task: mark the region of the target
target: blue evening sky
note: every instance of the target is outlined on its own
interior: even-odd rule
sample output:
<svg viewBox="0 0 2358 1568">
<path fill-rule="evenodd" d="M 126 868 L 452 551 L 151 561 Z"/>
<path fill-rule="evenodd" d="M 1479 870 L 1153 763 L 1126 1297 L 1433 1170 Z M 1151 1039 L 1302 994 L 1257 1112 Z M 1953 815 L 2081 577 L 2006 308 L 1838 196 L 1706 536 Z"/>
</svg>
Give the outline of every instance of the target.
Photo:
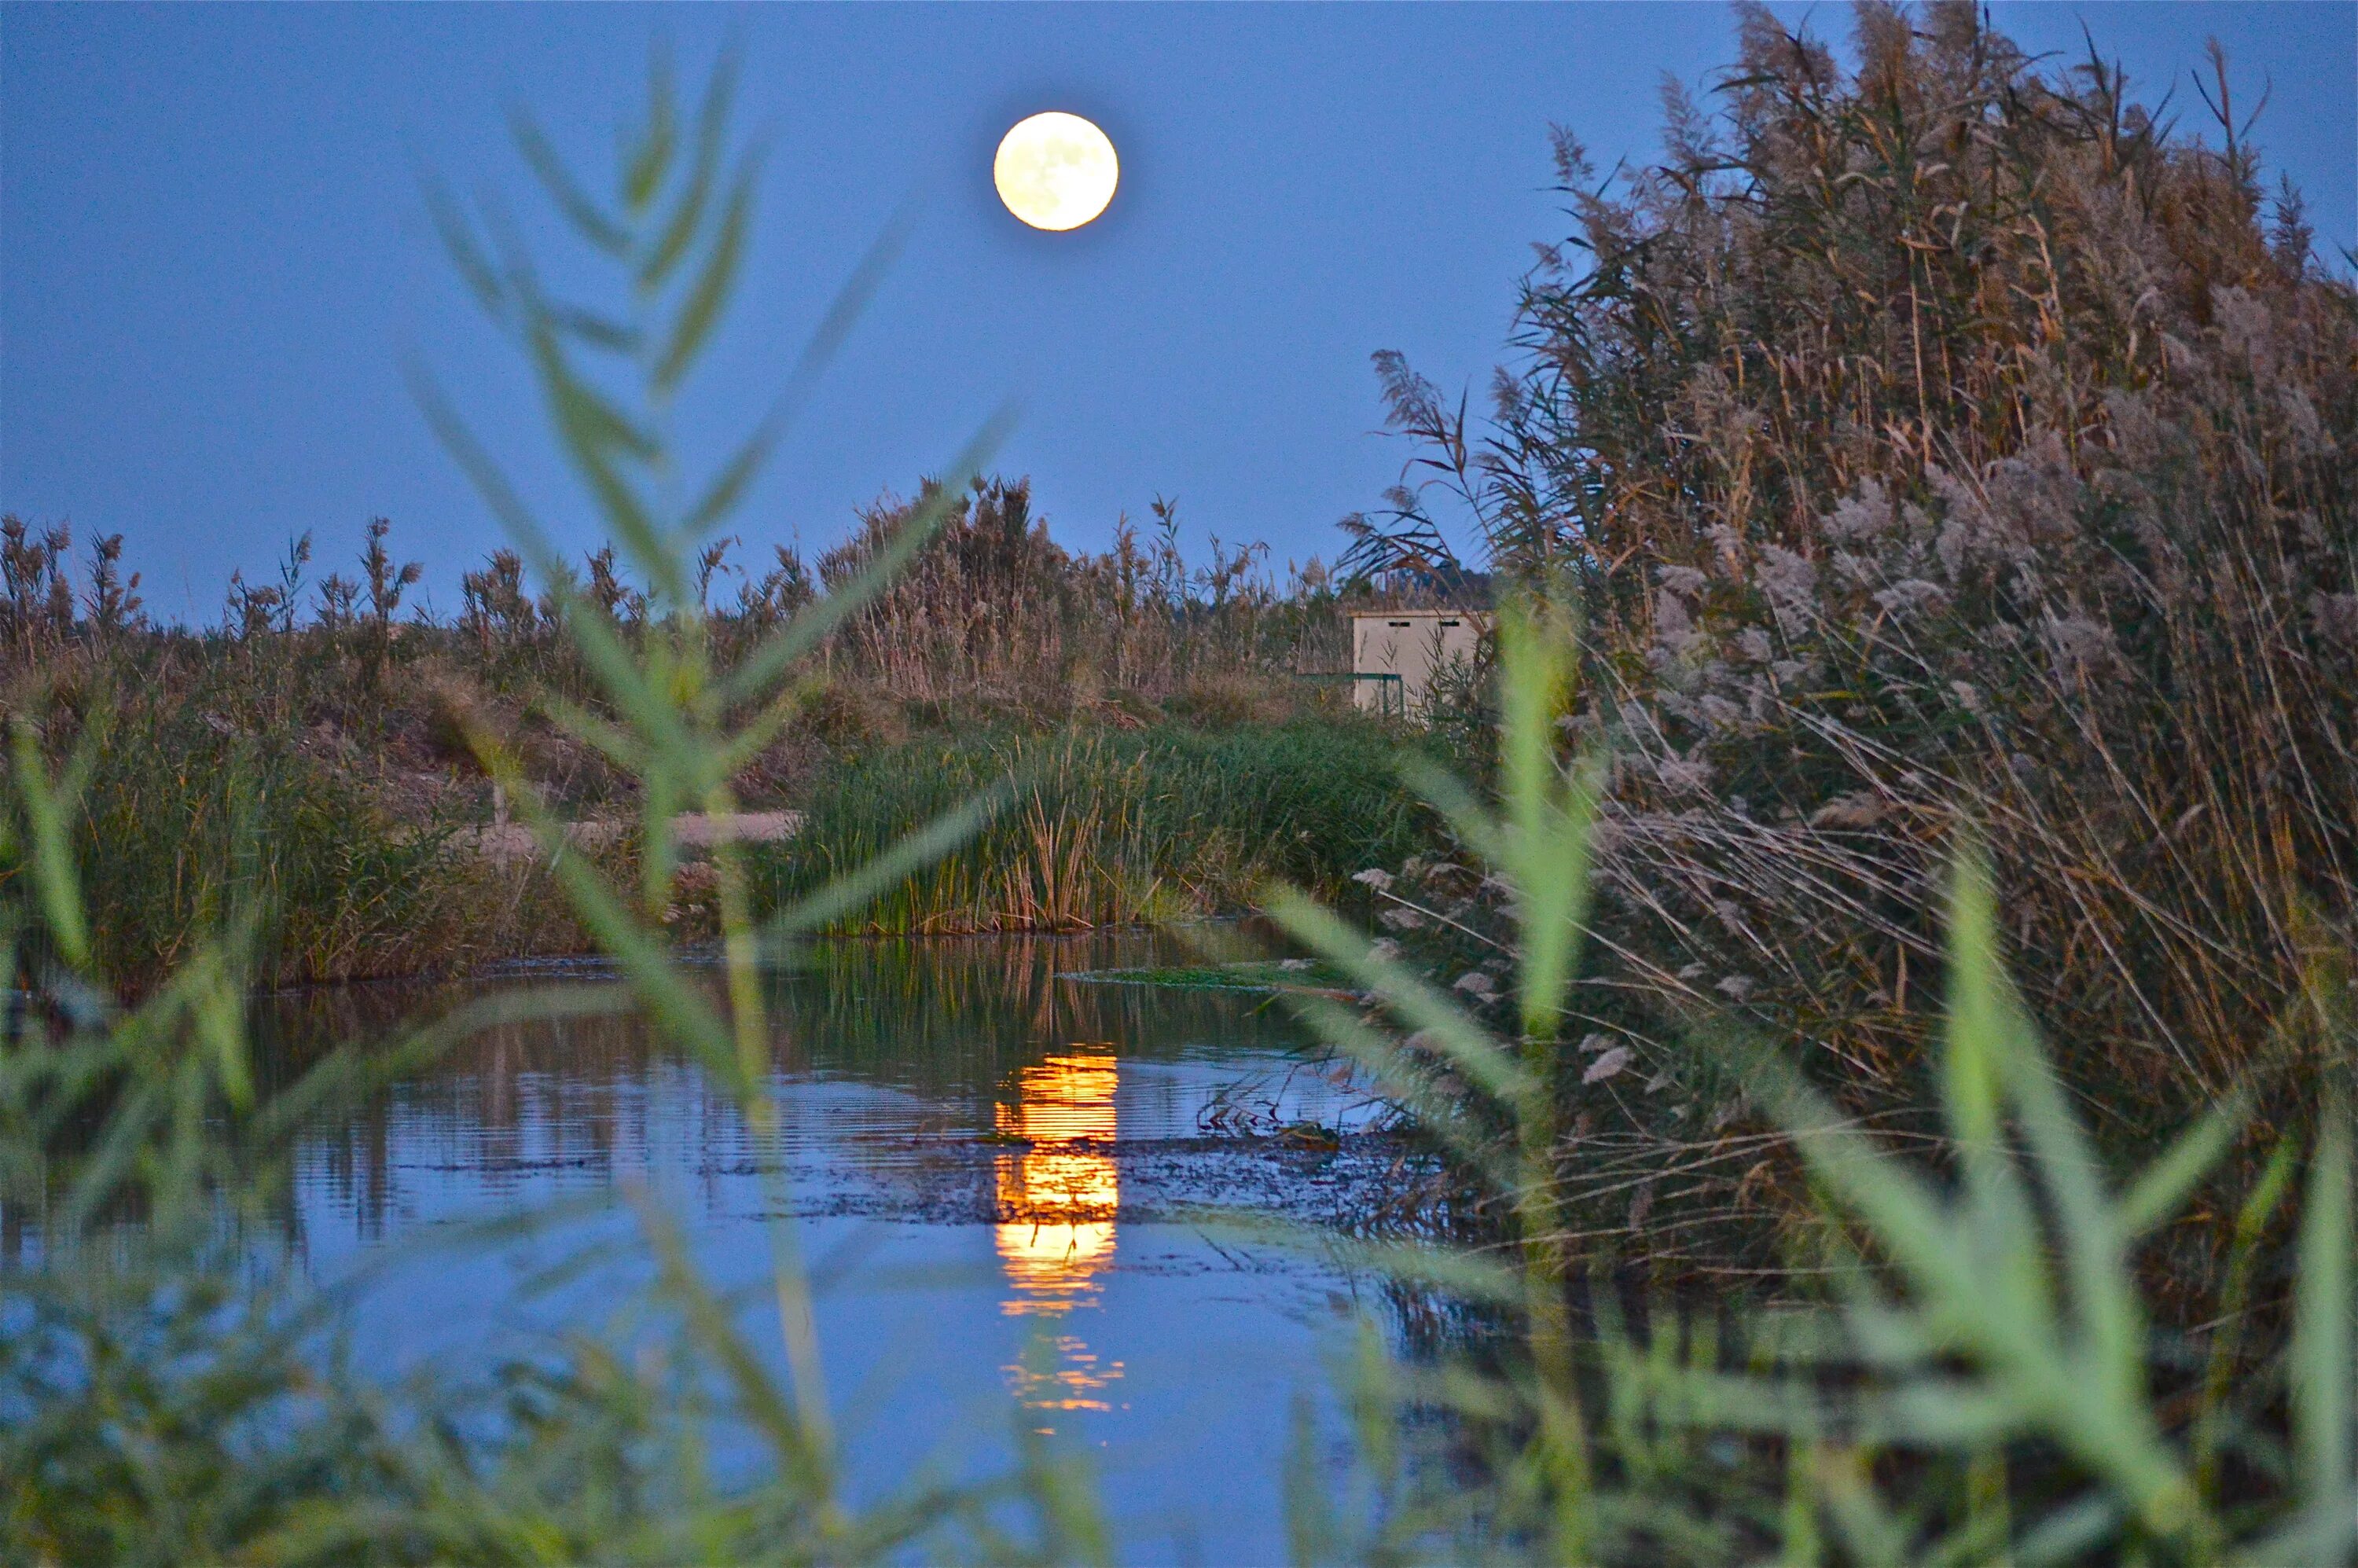
<svg viewBox="0 0 2358 1568">
<path fill-rule="evenodd" d="M 940 467 L 1003 399 L 1022 414 L 998 467 L 1028 475 L 1059 539 L 1092 548 L 1160 492 L 1177 499 L 1189 540 L 1266 538 L 1279 561 L 1334 554 L 1337 516 L 1374 503 L 1406 455 L 1383 436 L 1368 353 L 1396 347 L 1444 384 L 1480 384 L 1498 358 L 1531 243 L 1565 232 L 1550 183 L 1547 124 L 1567 124 L 1605 165 L 1653 154 L 1663 73 L 1700 85 L 1732 53 L 1733 16 L 1717 5 L 1629 3 L 1533 6 L 483 6 L 7 5 L 0 10 L 0 507 L 91 535 L 120 531 L 155 611 L 211 620 L 230 569 L 266 570 L 291 534 L 316 530 L 323 568 L 348 566 L 368 516 L 385 514 L 443 611 L 497 533 L 422 426 L 398 370 L 406 351 L 429 361 L 577 547 L 597 537 L 553 461 L 511 356 L 471 315 L 430 233 L 413 169 L 431 165 L 465 193 L 502 192 L 545 247 L 555 241 L 504 135 L 507 106 L 527 104 L 579 164 L 605 170 L 617 124 L 639 103 L 650 39 L 665 37 L 692 81 L 733 28 L 745 56 L 740 124 L 773 150 L 741 303 L 691 410 L 711 438 L 762 404 L 835 289 L 904 198 L 918 203 L 914 237 L 775 468 L 732 525 L 752 546 L 839 539 L 856 504 Z M 2170 84 L 2190 124 L 2203 113 L 2188 80 L 2212 34 L 2229 49 L 2241 103 L 2274 89 L 2256 136 L 2308 195 L 2323 247 L 2358 245 L 2358 15 L 2352 4 L 1998 5 L 1996 23 L 2031 48 L 2082 53 L 2082 25 L 2155 96 Z M 1024 231 L 997 204 L 987 178 L 996 138 L 1017 117 L 1055 106 L 1097 118 L 1121 151 L 1124 182 L 1105 220 L 1064 236 Z M 1841 38 L 1846 8 L 1779 8 Z"/>
</svg>

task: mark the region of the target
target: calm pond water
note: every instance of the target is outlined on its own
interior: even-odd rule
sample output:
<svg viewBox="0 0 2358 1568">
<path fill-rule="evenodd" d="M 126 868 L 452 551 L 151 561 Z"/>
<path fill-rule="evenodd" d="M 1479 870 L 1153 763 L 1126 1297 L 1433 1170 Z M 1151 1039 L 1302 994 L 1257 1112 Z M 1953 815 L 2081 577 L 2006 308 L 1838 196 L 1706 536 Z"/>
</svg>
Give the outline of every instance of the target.
<svg viewBox="0 0 2358 1568">
<path fill-rule="evenodd" d="M 828 1382 L 856 1493 L 874 1497 L 925 1467 L 971 1476 L 1005 1463 L 1017 1422 L 1089 1452 L 1126 1560 L 1264 1561 L 1282 1555 L 1282 1479 L 1298 1395 L 1323 1401 L 1353 1316 L 1393 1312 L 1386 1286 L 1343 1270 L 1316 1247 L 1244 1242 L 1200 1217 L 1207 1205 L 1321 1226 L 1352 1218 L 1401 1189 L 1409 1155 L 1372 1127 L 1379 1108 L 1316 1056 L 1283 1007 L 1263 994 L 1075 981 L 1075 973 L 1197 961 L 1174 937 L 1131 935 L 824 944 L 770 982 L 777 1019 L 772 1087 L 784 1125 L 777 1146 L 759 1149 L 730 1099 L 626 1016 L 502 1026 L 395 1089 L 363 1115 L 318 1129 L 303 1143 L 289 1222 L 303 1268 L 349 1295 L 343 1321 L 363 1364 L 382 1374 L 488 1366 L 567 1328 L 609 1329 L 652 1271 L 633 1247 L 546 1290 L 533 1277 L 590 1243 L 636 1235 L 623 1193 L 644 1188 L 677 1224 L 709 1281 L 759 1301 L 778 1177 L 813 1275 Z M 352 1032 L 416 997 L 361 990 L 296 1000 L 276 1026 L 280 1052 Z M 489 1242 L 469 1222 L 566 1202 L 587 1203 L 536 1233 Z M 1303 1119 L 1358 1131 L 1330 1150 L 1266 1134 Z M 775 1313 L 747 1305 L 748 1335 L 774 1348 Z M 580 970 L 570 985 L 617 984 Z"/>
</svg>

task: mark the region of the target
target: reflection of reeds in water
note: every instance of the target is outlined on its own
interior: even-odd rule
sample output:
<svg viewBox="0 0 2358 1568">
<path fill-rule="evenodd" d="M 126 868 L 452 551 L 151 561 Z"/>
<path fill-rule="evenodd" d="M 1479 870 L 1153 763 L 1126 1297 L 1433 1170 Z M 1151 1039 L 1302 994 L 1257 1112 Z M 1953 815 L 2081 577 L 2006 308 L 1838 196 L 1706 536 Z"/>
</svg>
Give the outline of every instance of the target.
<svg viewBox="0 0 2358 1568">
<path fill-rule="evenodd" d="M 814 942 L 769 981 L 773 1064 L 783 1081 L 813 1073 L 916 1095 L 968 1130 L 1011 1079 L 1071 1048 L 1062 1041 L 1115 1042 L 1126 1059 L 1168 1062 L 1200 1042 L 1264 1052 L 1299 1046 L 1303 1033 L 1291 1017 L 1238 993 L 1070 983 L 1072 973 L 1170 964 L 1193 951 L 1175 938 L 1129 934 L 1061 937 L 1018 935 L 911 942 Z M 308 1190 L 376 1235 L 424 1176 L 400 1173 L 395 1144 L 497 1196 L 559 1168 L 572 1180 L 595 1181 L 676 1141 L 687 1125 L 719 1164 L 752 1159 L 726 1090 L 684 1063 L 635 1016 L 622 1014 L 511 1022 L 482 1030 L 399 1086 L 304 1135 Z M 451 1008 L 516 981 L 443 987 L 406 985 L 310 991 L 274 999 L 257 1010 L 257 1077 L 267 1086 L 291 1081 L 327 1041 L 389 1035 L 399 1017 Z M 855 1137 L 828 1142 L 848 1164 L 875 1159 L 874 1173 L 900 1171 L 905 1152 L 890 1140 L 875 1152 Z M 1042 1150 L 1031 1180 L 1035 1191 L 1082 1190 L 1072 1173 L 1058 1175 Z M 1033 1139 L 1074 1137 L 1035 1122 Z M 710 971 L 692 971 L 691 985 L 716 987 Z M 1049 1101 L 1025 1088 L 1027 1104 Z"/>
<path fill-rule="evenodd" d="M 1014 935 L 905 942 L 858 940 L 817 943 L 798 955 L 795 969 L 778 979 L 776 1005 L 816 1066 L 853 1071 L 888 1064 L 898 1080 L 995 1088 L 1010 1071 L 1074 1041 L 1117 1041 L 1125 1057 L 1168 1059 L 1191 1044 L 1213 1039 L 1242 1047 L 1283 1050 L 1305 1039 L 1292 1017 L 1248 999 L 1214 992 L 1071 983 L 1071 974 L 1186 961 L 1195 952 L 1182 939 L 1135 934 L 1068 936 Z"/>
<path fill-rule="evenodd" d="M 1001 1307 L 1008 1316 L 1062 1315 L 1099 1290 L 1096 1278 L 1114 1256 L 1120 1192 L 1118 1169 L 1109 1149 L 1116 1135 L 1117 1059 L 1108 1054 L 1075 1052 L 1022 1069 L 1017 1077 L 1019 1103 L 997 1108 L 998 1130 L 1033 1142 L 1026 1152 L 1001 1156 L 997 1163 L 998 1217 L 995 1244 L 1012 1292 Z M 1101 1392 L 1122 1373 L 1120 1362 L 1104 1362 L 1075 1336 L 1061 1334 L 1036 1349 L 1033 1357 L 1007 1368 L 1011 1390 L 1030 1409 L 1071 1411 L 1109 1409 Z"/>
</svg>

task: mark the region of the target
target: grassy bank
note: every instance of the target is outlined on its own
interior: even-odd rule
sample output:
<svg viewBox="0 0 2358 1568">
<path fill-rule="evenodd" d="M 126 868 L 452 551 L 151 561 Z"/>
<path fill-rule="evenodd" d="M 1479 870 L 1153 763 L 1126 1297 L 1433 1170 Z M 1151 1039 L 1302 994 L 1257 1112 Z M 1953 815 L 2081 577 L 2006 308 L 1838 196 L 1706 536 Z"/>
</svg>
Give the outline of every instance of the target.
<svg viewBox="0 0 2358 1568">
<path fill-rule="evenodd" d="M 499 867 L 458 851 L 451 822 L 436 816 L 403 820 L 365 774 L 278 734 L 244 734 L 189 711 L 141 703 L 102 720 L 76 834 L 99 968 L 138 989 L 182 963 L 203 935 L 251 921 L 257 976 L 270 986 L 464 968 L 487 959 L 579 949 L 584 937 L 544 878 L 528 867 Z"/>
<path fill-rule="evenodd" d="M 1022 805 L 922 886 L 903 887 L 872 922 L 904 929 L 1028 929 L 1197 914 L 1243 906 L 1256 881 L 1277 872 L 1322 885 L 1414 845 L 1388 758 L 1397 736 L 1360 721 L 1334 686 L 1298 678 L 1340 667 L 1350 602 L 1315 565 L 1275 574 L 1258 546 L 1188 561 L 1169 507 L 1150 536 L 1123 524 L 1105 554 L 1071 553 L 1053 541 L 1022 482 L 983 480 L 958 493 L 871 507 L 848 543 L 809 563 L 785 549 L 760 574 L 735 570 L 730 540 L 704 552 L 689 616 L 715 658 L 740 658 L 824 589 L 850 581 L 922 505 L 935 508 L 935 538 L 892 587 L 783 670 L 778 720 L 729 781 L 741 805 L 808 811 L 815 850 L 773 857 L 773 894 L 795 888 L 1012 769 L 1025 777 Z M 164 626 L 145 619 L 117 538 L 76 556 L 70 533 L 8 519 L 0 543 L 0 716 L 54 763 L 82 754 L 92 771 L 73 825 L 103 969 L 134 990 L 165 975 L 200 933 L 253 916 L 259 972 L 275 984 L 463 969 L 488 959 L 582 950 L 586 938 L 538 869 L 490 864 L 467 851 L 496 802 L 467 732 L 497 732 L 551 809 L 567 819 L 630 819 L 644 804 L 640 780 L 557 719 L 570 710 L 617 716 L 563 624 L 556 592 L 527 594 L 519 557 L 503 550 L 469 576 L 461 614 L 439 620 L 409 602 L 419 573 L 384 524 L 370 525 L 353 569 L 314 578 L 309 540 L 297 541 L 269 586 L 233 581 L 218 626 Z M 606 550 L 567 572 L 626 648 L 644 649 L 681 629 L 684 609 L 658 609 Z M 681 934 L 708 930 L 694 878 L 681 891 Z"/>
</svg>

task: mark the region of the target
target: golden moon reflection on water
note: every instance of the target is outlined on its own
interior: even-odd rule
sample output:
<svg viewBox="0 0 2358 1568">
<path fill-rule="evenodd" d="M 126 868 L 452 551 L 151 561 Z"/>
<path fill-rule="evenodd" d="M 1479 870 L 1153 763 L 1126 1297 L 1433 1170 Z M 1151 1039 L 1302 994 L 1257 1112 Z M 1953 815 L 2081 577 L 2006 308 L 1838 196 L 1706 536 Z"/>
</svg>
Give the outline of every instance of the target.
<svg viewBox="0 0 2358 1568">
<path fill-rule="evenodd" d="M 1021 1070 L 1016 1077 L 1017 1104 L 997 1108 L 998 1131 L 1030 1143 L 1026 1152 L 1001 1155 L 998 1161 L 996 1246 L 1011 1294 L 1001 1308 L 1007 1315 L 1061 1318 L 1091 1301 L 1100 1287 L 1096 1276 L 1113 1260 L 1120 1195 L 1119 1173 L 1110 1151 L 1116 1133 L 1117 1058 L 1077 1045 Z M 1047 1336 L 1048 1364 L 1020 1363 L 1004 1368 L 1011 1389 L 1024 1406 L 1038 1411 L 1107 1411 L 1109 1385 L 1122 1378 L 1122 1363 L 1101 1360 L 1078 1336 L 1066 1330 Z"/>
<path fill-rule="evenodd" d="M 1109 136 L 1092 122 L 1069 113 L 1052 111 L 1030 115 L 1009 130 L 999 146 L 993 164 L 993 181 L 1004 204 L 1019 220 L 1036 229 L 1060 232 L 1077 228 L 1099 216 L 1110 202 L 1119 182 L 1119 160 Z"/>
</svg>

